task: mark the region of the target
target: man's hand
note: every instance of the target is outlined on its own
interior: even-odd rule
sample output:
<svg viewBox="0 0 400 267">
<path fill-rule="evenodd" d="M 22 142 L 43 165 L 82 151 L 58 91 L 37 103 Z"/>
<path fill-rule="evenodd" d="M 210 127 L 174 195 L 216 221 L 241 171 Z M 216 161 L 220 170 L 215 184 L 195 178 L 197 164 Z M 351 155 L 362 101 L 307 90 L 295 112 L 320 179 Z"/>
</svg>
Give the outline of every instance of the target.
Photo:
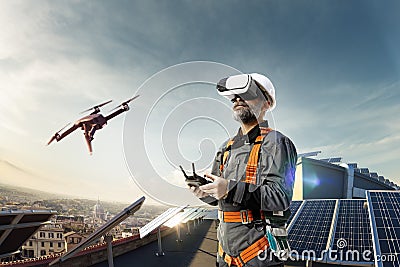
<svg viewBox="0 0 400 267">
<path fill-rule="evenodd" d="M 228 182 L 226 179 L 210 174 L 205 174 L 206 177 L 211 179 L 214 182 L 204 185 L 200 186 L 198 189 L 202 192 L 215 198 L 219 200 L 220 199 L 226 196 L 228 192 Z"/>
<path fill-rule="evenodd" d="M 209 194 L 203 191 L 196 186 L 190 186 L 190 189 L 196 197 L 200 198 L 207 197 Z"/>
</svg>

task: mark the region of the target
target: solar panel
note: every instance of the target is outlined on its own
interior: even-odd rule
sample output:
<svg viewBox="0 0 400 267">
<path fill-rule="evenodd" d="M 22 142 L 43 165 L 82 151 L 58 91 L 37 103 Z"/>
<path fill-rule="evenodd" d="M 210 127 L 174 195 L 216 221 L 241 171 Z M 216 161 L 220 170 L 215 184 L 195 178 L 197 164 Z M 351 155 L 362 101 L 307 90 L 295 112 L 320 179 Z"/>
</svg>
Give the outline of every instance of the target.
<svg viewBox="0 0 400 267">
<path fill-rule="evenodd" d="M 43 210 L 11 210 L 9 211 L 0 211 L 0 258 L 7 257 L 17 253 L 19 253 L 19 249 L 27 239 L 28 239 L 43 225 L 50 223 L 48 220 L 56 213 L 55 211 Z"/>
<path fill-rule="evenodd" d="M 198 209 L 194 208 L 185 208 L 184 211 L 177 214 L 164 223 L 164 226 L 166 226 L 171 228 L 180 223 L 185 219 L 195 212 Z"/>
<path fill-rule="evenodd" d="M 289 226 L 292 220 L 299 209 L 301 205 L 304 202 L 301 200 L 299 201 L 292 201 L 289 208 L 290 208 L 291 212 L 291 214 L 287 222 L 288 227 Z"/>
<path fill-rule="evenodd" d="M 322 152 L 320 151 L 316 151 L 312 152 L 302 153 L 298 154 L 298 158 L 303 157 L 312 157 L 316 156 L 320 153 Z"/>
<path fill-rule="evenodd" d="M 214 213 L 218 214 L 218 211 L 217 209 L 207 210 L 209 209 L 202 209 L 198 208 L 200 209 L 196 209 L 194 213 L 193 213 L 189 216 L 182 220 L 182 223 L 187 223 L 188 221 L 192 221 L 197 219 L 201 217 L 203 218 L 207 216 L 212 216 L 212 219 L 215 220 L 218 218 L 218 215 L 214 218 Z"/>
<path fill-rule="evenodd" d="M 371 172 L 370 175 L 370 177 L 377 178 L 380 176 L 375 172 Z"/>
<path fill-rule="evenodd" d="M 338 163 L 342 161 L 342 158 L 341 157 L 338 157 L 334 158 L 330 158 L 328 162 L 333 163 Z"/>
<path fill-rule="evenodd" d="M 396 267 L 400 266 L 400 191 L 367 191 L 368 204 L 374 243 L 374 252 L 377 256 L 375 260 L 375 265 L 379 267 L 396 266 Z"/>
<path fill-rule="evenodd" d="M 327 255 L 321 252 L 327 249 L 329 241 L 329 233 L 331 232 L 332 222 L 337 201 L 335 200 L 306 200 L 295 219 L 288 229 L 288 238 L 292 251 L 292 257 L 295 258 L 305 260 L 324 260 Z M 305 251 L 308 253 L 303 253 Z"/>
<path fill-rule="evenodd" d="M 367 207 L 365 206 L 366 200 L 340 200 L 339 203 L 334 233 L 331 247 L 335 254 L 329 257 L 328 261 L 346 263 L 356 262 L 360 265 L 362 261 L 370 265 L 373 261 L 373 247 L 369 216 Z"/>
<path fill-rule="evenodd" d="M 360 168 L 360 172 L 364 174 L 369 174 L 369 169 L 367 168 Z"/>
<path fill-rule="evenodd" d="M 193 207 L 193 211 L 187 216 L 185 217 L 187 218 L 182 219 L 181 223 L 182 222 L 183 223 L 187 223 L 189 221 L 193 220 L 193 218 L 197 216 L 197 214 L 202 210 L 194 208 Z"/>
<path fill-rule="evenodd" d="M 139 229 L 140 238 L 144 237 L 151 232 L 159 227 L 174 216 L 180 212 L 185 208 L 185 206 L 181 206 L 181 207 L 170 208 L 166 211 L 150 222 L 144 226 Z"/>
<path fill-rule="evenodd" d="M 218 218 L 218 209 L 210 209 L 204 218 L 205 219 L 213 220 L 217 220 Z"/>
<path fill-rule="evenodd" d="M 354 169 L 358 168 L 358 164 L 356 163 L 348 163 L 349 168 L 353 168 Z"/>
</svg>

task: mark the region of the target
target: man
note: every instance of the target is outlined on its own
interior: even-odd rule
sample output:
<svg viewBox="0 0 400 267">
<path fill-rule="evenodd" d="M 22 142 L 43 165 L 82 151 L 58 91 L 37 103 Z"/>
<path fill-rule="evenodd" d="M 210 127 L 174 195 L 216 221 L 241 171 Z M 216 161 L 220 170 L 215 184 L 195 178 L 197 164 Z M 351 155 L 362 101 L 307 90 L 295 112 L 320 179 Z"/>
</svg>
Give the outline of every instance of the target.
<svg viewBox="0 0 400 267">
<path fill-rule="evenodd" d="M 268 127 L 268 123 L 264 118 L 267 111 L 273 109 L 276 104 L 274 87 L 268 78 L 263 75 L 254 73 L 231 76 L 218 81 L 217 88 L 220 94 L 230 99 L 233 104 L 233 116 L 241 125 L 236 136 L 224 143 L 217 153 L 212 169 L 212 174 L 205 174 L 213 183 L 191 188 L 195 195 L 205 202 L 219 206 L 219 220 L 218 235 L 219 245 L 217 257 L 217 266 L 283 266 L 282 260 L 275 256 L 280 249 L 286 249 L 286 254 L 289 248 L 280 242 L 278 248 L 276 241 L 281 239 L 285 241 L 286 234 L 285 223 L 290 213 L 289 207 L 292 197 L 297 156 L 295 147 L 289 139 L 281 133 Z"/>
</svg>

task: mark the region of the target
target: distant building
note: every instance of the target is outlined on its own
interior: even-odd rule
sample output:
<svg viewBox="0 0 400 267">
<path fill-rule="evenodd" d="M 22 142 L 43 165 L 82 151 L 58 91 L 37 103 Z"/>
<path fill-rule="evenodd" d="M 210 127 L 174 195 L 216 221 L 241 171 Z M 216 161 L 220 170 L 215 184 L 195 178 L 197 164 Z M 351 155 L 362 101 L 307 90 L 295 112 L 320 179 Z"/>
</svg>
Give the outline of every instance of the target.
<svg viewBox="0 0 400 267">
<path fill-rule="evenodd" d="M 297 164 L 293 200 L 320 199 L 357 199 L 366 198 L 366 190 L 398 190 L 400 187 L 374 172 L 370 173 L 368 168 L 359 168 L 357 163 L 343 163 L 340 158 L 319 159 L 314 159 L 306 157 L 299 157 Z"/>
<path fill-rule="evenodd" d="M 106 220 L 106 214 L 103 207 L 100 202 L 99 199 L 96 204 L 93 208 L 93 218 L 95 219 L 97 219 L 95 218 L 100 219 L 104 221 Z"/>
<path fill-rule="evenodd" d="M 67 251 L 69 251 L 75 247 L 85 238 L 87 237 L 83 235 L 75 232 L 68 232 L 70 233 L 66 233 L 64 236 L 67 246 Z"/>
<path fill-rule="evenodd" d="M 61 224 L 48 224 L 50 225 L 45 225 L 29 239 L 25 243 L 22 247 L 22 256 L 25 257 L 32 258 L 49 255 L 62 252 L 66 252 L 67 245 L 65 241 L 63 232 L 64 230 Z"/>
<path fill-rule="evenodd" d="M 79 232 L 84 231 L 85 226 L 84 219 L 84 215 L 56 215 L 54 218 L 55 222 L 58 223 L 62 224 L 66 232 L 72 231 Z"/>
<path fill-rule="evenodd" d="M 132 228 L 127 228 L 123 230 L 122 231 L 121 236 L 122 234 L 122 238 L 125 238 L 133 236 L 139 234 L 139 229 L 141 228 L 137 227 L 130 227 Z"/>
</svg>

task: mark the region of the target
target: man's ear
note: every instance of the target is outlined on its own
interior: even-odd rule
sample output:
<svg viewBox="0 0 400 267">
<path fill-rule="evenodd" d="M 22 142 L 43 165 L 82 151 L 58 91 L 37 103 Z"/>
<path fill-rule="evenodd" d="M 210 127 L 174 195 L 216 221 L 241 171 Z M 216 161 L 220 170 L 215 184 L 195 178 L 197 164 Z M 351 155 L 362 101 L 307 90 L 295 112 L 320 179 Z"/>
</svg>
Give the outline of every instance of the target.
<svg viewBox="0 0 400 267">
<path fill-rule="evenodd" d="M 263 111 L 267 111 L 270 107 L 271 105 L 270 101 L 265 101 L 263 104 L 262 109 Z"/>
</svg>

